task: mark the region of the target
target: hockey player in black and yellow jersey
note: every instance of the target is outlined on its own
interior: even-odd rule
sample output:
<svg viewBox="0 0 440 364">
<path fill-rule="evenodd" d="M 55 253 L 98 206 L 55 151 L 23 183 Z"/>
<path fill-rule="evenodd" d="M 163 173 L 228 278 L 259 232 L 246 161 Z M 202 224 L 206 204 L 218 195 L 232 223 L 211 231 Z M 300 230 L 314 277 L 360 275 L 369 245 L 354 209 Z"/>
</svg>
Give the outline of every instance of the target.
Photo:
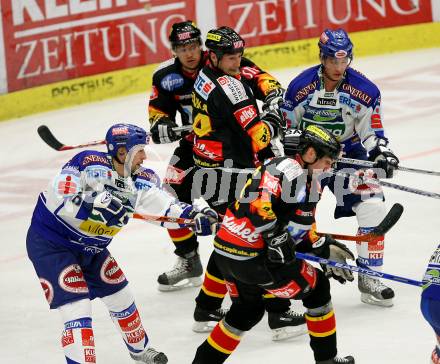
<svg viewBox="0 0 440 364">
<path fill-rule="evenodd" d="M 202 195 L 212 208 L 223 214 L 228 204 L 234 201 L 242 186 L 246 182 L 247 174 L 243 169 L 257 167 L 265 158 L 273 156 L 270 146 L 271 139 L 283 126 L 282 117 L 279 111 L 279 106 L 284 90 L 276 79 L 242 56 L 244 48 L 244 41 L 233 29 L 226 27 L 209 30 L 205 43 L 208 53 L 208 63 L 200 72 L 195 82 L 192 101 L 193 108 L 194 152 L 194 161 L 197 167 L 193 180 L 193 194 L 197 196 Z M 193 330 L 197 332 L 210 331 L 214 324 L 225 314 L 221 307 L 223 298 L 227 291 L 223 276 L 210 255 L 202 287 L 196 299 Z M 264 301 L 268 314 L 268 320 L 273 340 L 282 340 L 305 333 L 305 316 L 290 309 L 290 302 L 267 294 Z M 257 99 L 263 101 L 263 115 L 258 110 Z"/>
<path fill-rule="evenodd" d="M 257 324 L 264 315 L 263 294 L 268 292 L 278 297 L 302 300 L 305 307 L 311 347 L 317 364 L 355 364 L 353 356 L 337 357 L 336 332 L 336 322 L 331 300 L 328 276 L 332 276 L 342 282 L 353 279 L 351 273 L 341 269 L 322 271 L 295 257 L 295 250 L 312 253 L 325 258 L 344 262 L 355 257 L 346 246 L 328 237 L 317 238 L 313 230 L 315 202 L 309 200 L 319 172 L 330 168 L 340 152 L 340 144 L 330 132 L 318 126 L 310 126 L 302 134 L 296 148 L 289 149 L 291 143 L 285 143 L 285 152 L 288 157 L 278 157 L 270 159 L 258 168 L 247 182 L 238 199 L 228 207 L 221 226 L 215 238 L 213 257 L 224 277 L 232 300 L 232 306 L 224 318 L 218 323 L 209 336 L 197 349 L 193 364 L 217 364 L 225 362 L 238 345 L 243 334 Z M 289 135 L 284 140 L 289 142 Z"/>
</svg>

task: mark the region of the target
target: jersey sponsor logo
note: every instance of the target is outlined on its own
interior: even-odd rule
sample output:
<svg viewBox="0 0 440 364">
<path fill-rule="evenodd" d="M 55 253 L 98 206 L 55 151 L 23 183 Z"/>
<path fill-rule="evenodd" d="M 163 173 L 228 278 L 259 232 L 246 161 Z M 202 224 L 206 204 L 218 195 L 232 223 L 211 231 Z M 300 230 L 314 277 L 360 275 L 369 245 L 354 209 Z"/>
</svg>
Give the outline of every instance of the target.
<svg viewBox="0 0 440 364">
<path fill-rule="evenodd" d="M 90 235 L 99 236 L 104 236 L 102 235 L 111 236 L 115 236 L 120 230 L 120 228 L 114 227 L 109 227 L 103 223 L 102 223 L 95 221 L 90 220 L 93 219 L 101 219 L 99 215 L 94 215 L 92 210 L 92 214 L 90 215 L 90 219 L 84 221 L 79 225 L 79 229 L 85 232 Z"/>
<path fill-rule="evenodd" d="M 249 123 L 257 117 L 257 111 L 254 105 L 249 105 L 242 108 L 241 108 L 234 112 L 234 115 L 237 121 L 238 121 L 244 130 L 247 127 Z"/>
<path fill-rule="evenodd" d="M 368 105 L 372 102 L 372 98 L 369 95 L 362 91 L 357 89 L 351 85 L 346 83 L 345 82 L 342 86 L 342 88 L 345 92 L 346 91 L 352 96 L 362 101 L 366 104 Z"/>
<path fill-rule="evenodd" d="M 57 193 L 63 197 L 66 197 L 74 195 L 78 193 L 79 192 L 80 180 L 78 177 L 70 175 L 61 175 L 55 178 L 55 184 L 57 192 Z"/>
<path fill-rule="evenodd" d="M 371 117 L 371 127 L 374 129 L 382 129 L 383 127 L 381 119 L 380 111 L 379 107 L 376 107 Z"/>
<path fill-rule="evenodd" d="M 284 160 L 279 163 L 276 167 L 276 169 L 283 173 L 287 179 L 287 180 L 291 182 L 292 181 L 303 173 L 303 171 L 299 163 L 294 160 L 289 158 L 285 158 Z"/>
<path fill-rule="evenodd" d="M 376 252 L 374 253 L 369 253 L 369 259 L 383 259 L 383 252 Z"/>
<path fill-rule="evenodd" d="M 140 316 L 137 309 L 136 309 L 128 316 L 117 320 L 120 327 L 123 332 L 130 332 L 140 328 L 141 326 L 141 321 Z"/>
<path fill-rule="evenodd" d="M 177 184 L 179 185 L 183 183 L 186 173 L 185 171 L 181 169 L 171 165 L 168 165 L 165 176 L 164 181 L 164 183 L 169 184 Z"/>
<path fill-rule="evenodd" d="M 47 280 L 43 278 L 40 278 L 39 280 L 42 288 L 44 292 L 46 299 L 50 306 L 51 302 L 52 303 L 54 295 L 54 292 L 52 284 Z"/>
<path fill-rule="evenodd" d="M 336 99 L 324 98 L 319 98 L 317 99 L 317 103 L 318 105 L 329 106 L 335 106 L 337 105 L 337 101 Z"/>
<path fill-rule="evenodd" d="M 192 150 L 198 155 L 202 157 L 210 159 L 214 161 L 223 161 L 223 152 L 222 143 L 220 142 L 208 140 L 197 140 Z"/>
<path fill-rule="evenodd" d="M 251 79 L 253 78 L 260 73 L 260 71 L 256 66 L 254 67 L 247 66 L 240 68 L 240 74 L 247 79 Z"/>
<path fill-rule="evenodd" d="M 131 344 L 139 343 L 141 341 L 145 338 L 145 332 L 143 328 L 143 327 L 140 328 L 134 331 L 126 333 L 125 335 L 128 343 Z"/>
<path fill-rule="evenodd" d="M 220 230 L 226 230 L 230 234 L 242 241 L 251 245 L 259 241 L 261 237 L 259 233 L 255 232 L 255 228 L 252 225 L 247 218 L 241 219 L 237 219 L 233 216 L 224 216 L 223 223 Z"/>
<path fill-rule="evenodd" d="M 267 291 L 277 297 L 282 298 L 291 298 L 295 296 L 301 291 L 301 287 L 294 281 L 292 280 L 284 286 L 276 289 L 267 289 Z"/>
<path fill-rule="evenodd" d="M 297 91 L 295 97 L 295 101 L 297 102 L 308 96 L 311 92 L 315 90 L 318 84 L 318 80 L 315 81 L 307 85 L 301 89 Z"/>
<path fill-rule="evenodd" d="M 93 331 L 91 328 L 83 328 L 85 329 L 81 329 L 81 333 L 82 343 L 83 346 L 95 346 L 94 342 L 94 338 Z"/>
<path fill-rule="evenodd" d="M 306 211 L 299 209 L 298 208 L 295 212 L 295 215 L 305 217 L 312 217 L 314 216 L 314 212 L 312 211 Z"/>
<path fill-rule="evenodd" d="M 96 360 L 95 349 L 91 348 L 85 348 L 84 351 L 84 358 L 86 363 L 96 363 Z"/>
<path fill-rule="evenodd" d="M 220 84 L 225 93 L 229 99 L 232 103 L 234 105 L 240 102 L 248 99 L 244 86 L 241 82 L 229 76 L 221 76 L 227 78 L 229 82 L 228 83 Z"/>
<path fill-rule="evenodd" d="M 118 284 L 126 280 L 126 278 L 124 274 L 113 257 L 112 256 L 108 256 L 102 265 L 100 272 L 100 276 L 102 280 L 106 283 L 111 284 Z"/>
<path fill-rule="evenodd" d="M 109 160 L 107 159 L 108 158 L 103 156 L 92 154 L 91 155 L 85 156 L 81 163 L 83 167 L 84 166 L 88 165 L 88 164 L 96 162 L 101 163 L 110 167 L 111 166 Z"/>
<path fill-rule="evenodd" d="M 74 337 L 72 328 L 67 330 L 64 330 L 62 334 L 62 340 L 61 340 L 63 348 L 74 343 Z"/>
<path fill-rule="evenodd" d="M 78 264 L 73 264 L 66 267 L 59 275 L 58 282 L 61 288 L 66 291 L 72 293 L 88 293 L 88 289 L 82 270 Z"/>
<path fill-rule="evenodd" d="M 221 86 L 225 85 L 229 83 L 229 81 L 228 77 L 224 76 L 220 76 L 222 77 L 218 77 L 217 80 Z"/>
<path fill-rule="evenodd" d="M 279 195 L 280 189 L 279 178 L 276 177 L 270 174 L 268 171 L 264 171 L 259 187 L 265 190 L 271 194 L 277 196 Z"/>
<path fill-rule="evenodd" d="M 172 91 L 179 88 L 183 86 L 184 82 L 183 78 L 180 74 L 176 73 L 170 73 L 162 79 L 161 84 L 162 88 L 168 91 Z"/>
<path fill-rule="evenodd" d="M 158 97 L 159 93 L 157 87 L 154 85 L 152 85 L 152 88 L 150 94 L 150 101 L 153 100 L 154 100 Z"/>
<path fill-rule="evenodd" d="M 89 178 L 97 178 L 110 179 L 112 176 L 111 170 L 107 168 L 101 168 L 93 166 L 85 169 L 86 175 Z"/>
<path fill-rule="evenodd" d="M 208 100 L 209 95 L 215 88 L 216 87 L 214 83 L 205 75 L 203 71 L 200 71 L 198 76 L 194 84 L 194 89 L 204 100 Z M 194 96 L 193 99 L 194 101 Z"/>
<path fill-rule="evenodd" d="M 226 286 L 228 293 L 230 297 L 239 297 L 239 295 L 238 290 L 236 286 L 233 282 L 225 281 Z"/>
</svg>

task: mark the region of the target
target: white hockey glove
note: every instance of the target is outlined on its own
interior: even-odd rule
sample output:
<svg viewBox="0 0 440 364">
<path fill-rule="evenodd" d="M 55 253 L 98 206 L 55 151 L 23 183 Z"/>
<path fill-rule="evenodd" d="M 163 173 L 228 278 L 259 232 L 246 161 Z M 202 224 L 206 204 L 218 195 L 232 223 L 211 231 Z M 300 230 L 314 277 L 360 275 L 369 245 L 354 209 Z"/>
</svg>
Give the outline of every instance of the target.
<svg viewBox="0 0 440 364">
<path fill-rule="evenodd" d="M 384 170 L 386 174 L 386 178 L 392 178 L 394 170 L 398 167 L 399 161 L 397 157 L 392 151 L 392 150 L 388 148 L 388 141 L 384 139 L 377 139 L 377 143 L 375 147 L 369 153 L 369 160 L 376 162 L 376 167 Z"/>
<path fill-rule="evenodd" d="M 107 191 L 97 194 L 93 202 L 91 214 L 95 215 L 99 215 L 105 224 L 110 227 L 115 226 L 122 227 L 127 224 L 130 216 L 129 212 L 127 210 L 118 198 L 114 196 Z"/>
<path fill-rule="evenodd" d="M 262 236 L 267 245 L 267 258 L 270 263 L 281 264 L 289 264 L 295 261 L 295 245 L 289 232 L 288 233 L 287 226 L 275 225 L 275 227 L 269 230 L 262 232 Z"/>
<path fill-rule="evenodd" d="M 345 244 L 339 242 L 328 236 L 324 236 L 317 240 L 313 245 L 314 250 L 313 251 L 314 254 L 323 258 L 338 262 L 345 264 L 347 259 L 356 260 L 353 254 L 348 248 Z M 342 284 L 345 284 L 347 280 L 351 282 L 354 280 L 353 274 L 348 270 L 327 265 L 322 264 L 321 266 L 326 276 L 333 278 Z"/>
<path fill-rule="evenodd" d="M 218 229 L 219 217 L 215 210 L 214 210 L 209 207 L 205 207 L 199 212 L 194 210 L 189 214 L 190 218 L 194 219 L 194 225 L 190 228 L 199 236 L 203 236 L 212 235 L 216 233 Z"/>
<path fill-rule="evenodd" d="M 176 123 L 170 119 L 166 117 L 161 117 L 151 126 L 150 130 L 154 143 L 158 144 L 165 143 L 170 143 L 180 139 L 180 135 L 179 135 L 172 129 L 178 127 Z"/>
</svg>

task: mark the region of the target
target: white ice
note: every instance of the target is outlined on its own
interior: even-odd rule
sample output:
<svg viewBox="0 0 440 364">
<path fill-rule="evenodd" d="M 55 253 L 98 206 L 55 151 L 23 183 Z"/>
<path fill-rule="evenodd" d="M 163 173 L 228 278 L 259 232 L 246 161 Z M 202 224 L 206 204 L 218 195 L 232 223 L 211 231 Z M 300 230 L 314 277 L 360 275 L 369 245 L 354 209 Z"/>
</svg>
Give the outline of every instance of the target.
<svg viewBox="0 0 440 364">
<path fill-rule="evenodd" d="M 34 204 L 39 193 L 64 162 L 74 155 L 76 151 L 58 152 L 52 150 L 39 139 L 36 130 L 39 125 L 47 124 L 61 141 L 70 144 L 78 144 L 103 138 L 108 127 L 115 122 L 129 122 L 146 126 L 147 94 L 131 96 L 27 117 L 0 123 L 1 146 L 0 209 L 1 242 L 0 259 L 0 363 L 64 363 L 64 358 L 60 343 L 61 323 L 57 312 L 49 310 L 34 270 L 26 255 L 25 238 Z M 382 92 L 385 126 L 393 149 L 401 159 L 401 165 L 440 171 L 440 48 L 357 59 L 352 65 L 378 84 Z M 157 276 L 174 264 L 173 248 L 165 230 L 143 222 L 133 221 L 116 237 L 110 248 L 128 278 L 153 346 L 168 354 L 170 364 L 190 363 L 197 348 L 207 336 L 191 332 L 194 301 L 199 289 L 193 288 L 178 292 L 160 293 L 156 287 Z M 356 283 L 342 285 L 332 281 L 332 295 L 336 314 L 339 354 L 354 355 L 358 364 L 427 364 L 435 341 L 434 333 L 424 320 L 419 310 L 420 288 L 386 280 L 396 292 L 395 305 L 389 309 L 361 304 Z M 431 253 L 439 243 L 440 201 L 386 188 L 387 206 L 399 201 L 406 209 L 400 221 L 386 237 L 384 272 L 420 280 Z M 314 363 L 307 336 L 280 343 L 272 343 L 266 317 L 245 337 L 227 363 L 254 364 L 270 361 L 278 363 Z M 126 350 L 101 301 L 95 300 L 93 304 L 97 362 L 110 364 L 131 363 Z M 355 218 L 334 221 L 332 213 L 335 199 L 328 193 L 318 207 L 318 230 L 353 234 L 356 230 Z M 440 193 L 439 178 L 401 172 L 392 182 Z M 144 164 L 163 173 L 174 145 L 149 146 L 151 159 Z M 275 72 L 285 87 L 301 68 L 293 68 Z M 205 265 L 212 247 L 211 238 L 202 238 L 201 253 Z"/>
</svg>

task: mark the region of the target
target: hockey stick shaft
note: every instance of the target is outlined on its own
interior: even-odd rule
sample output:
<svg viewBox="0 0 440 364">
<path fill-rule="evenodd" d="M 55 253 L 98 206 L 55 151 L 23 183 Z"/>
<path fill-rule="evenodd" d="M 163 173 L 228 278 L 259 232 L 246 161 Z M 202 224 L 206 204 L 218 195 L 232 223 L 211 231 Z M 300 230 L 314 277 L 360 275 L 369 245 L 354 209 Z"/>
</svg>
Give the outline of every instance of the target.
<svg viewBox="0 0 440 364">
<path fill-rule="evenodd" d="M 358 185 L 364 184 L 369 185 L 375 186 L 379 185 L 390 188 L 419 195 L 436 199 L 440 199 L 440 194 L 419 189 L 402 185 L 397 184 L 376 179 L 361 177 L 351 174 L 343 172 L 338 171 L 336 172 L 332 172 L 331 174 L 342 177 L 347 178 L 351 178 L 357 180 Z"/>
<path fill-rule="evenodd" d="M 422 282 L 408 278 L 398 276 L 386 273 L 375 271 L 365 268 L 354 266 L 344 263 L 334 261 L 303 253 L 295 252 L 297 258 L 322 264 L 331 266 L 337 268 L 345 269 L 354 272 L 376 278 L 392 280 L 398 282 L 419 287 L 422 287 Z"/>
<path fill-rule="evenodd" d="M 136 219 L 147 221 L 167 222 L 185 225 L 189 227 L 195 225 L 195 223 L 193 219 L 182 218 L 178 218 L 166 216 L 161 216 L 149 215 L 136 213 L 132 216 Z"/>
<path fill-rule="evenodd" d="M 44 125 L 38 127 L 37 131 L 42 140 L 49 146 L 54 149 L 58 151 L 63 151 L 82 148 L 88 147 L 96 145 L 101 145 L 106 143 L 105 140 L 101 140 L 88 142 L 83 144 L 75 145 L 66 145 L 62 143 L 56 138 L 48 127 Z M 173 131 L 178 133 L 192 130 L 192 125 L 183 125 L 185 126 L 177 127 L 173 128 Z"/>
<path fill-rule="evenodd" d="M 343 163 L 372 168 L 376 167 L 375 163 L 370 161 L 362 160 L 347 158 L 342 157 L 337 160 Z M 420 169 L 399 166 L 395 169 L 402 171 L 414 173 L 424 174 L 436 176 L 440 176 L 440 172 Z"/>
</svg>

